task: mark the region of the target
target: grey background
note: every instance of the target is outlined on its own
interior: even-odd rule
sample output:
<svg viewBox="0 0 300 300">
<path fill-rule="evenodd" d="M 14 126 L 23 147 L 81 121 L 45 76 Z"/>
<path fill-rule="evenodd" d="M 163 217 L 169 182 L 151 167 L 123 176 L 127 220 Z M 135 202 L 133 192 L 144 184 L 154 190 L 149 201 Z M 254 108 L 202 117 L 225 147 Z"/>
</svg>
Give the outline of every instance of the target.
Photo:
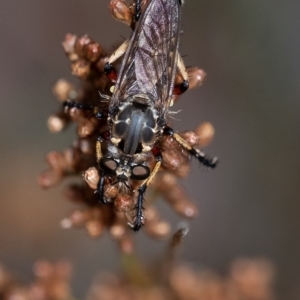
<svg viewBox="0 0 300 300">
<path fill-rule="evenodd" d="M 199 171 L 196 162 L 191 175 L 184 183 L 190 194 L 197 201 L 201 214 L 193 223 L 182 254 L 183 259 L 225 272 L 231 260 L 241 256 L 265 256 L 276 264 L 278 275 L 276 287 L 280 299 L 299 299 L 300 295 L 299 188 L 299 152 L 300 66 L 299 62 L 300 46 L 299 32 L 300 24 L 300 2 L 291 0 L 283 1 L 276 0 L 246 1 L 187 0 L 183 8 L 183 24 L 184 34 L 181 40 L 181 52 L 185 57 L 186 65 L 196 65 L 208 71 L 208 78 L 203 87 L 185 94 L 175 108 L 182 109 L 180 121 L 175 124 L 176 129 L 194 129 L 201 121 L 211 121 L 216 129 L 216 138 L 206 152 L 219 156 L 221 161 L 218 169 L 210 173 Z M 68 258 L 75 263 L 74 287 L 77 295 L 83 296 L 96 272 L 105 269 L 118 269 L 119 262 L 116 245 L 107 237 L 97 240 L 91 240 L 81 231 L 64 231 L 59 228 L 59 221 L 67 215 L 73 206 L 63 200 L 61 194 L 62 186 L 46 192 L 40 190 L 36 183 L 36 176 L 44 167 L 44 155 L 51 150 L 61 150 L 70 144 L 74 136 L 73 129 L 57 135 L 49 134 L 45 124 L 47 118 L 58 106 L 51 94 L 51 86 L 60 77 L 70 78 L 69 65 L 60 45 L 65 33 L 88 34 L 107 48 L 121 41 L 120 35 L 129 36 L 130 30 L 110 17 L 107 7 L 109 1 L 49 0 L 0 0 L 0 97 L 1 101 L 0 116 L 0 192 L 0 261 L 10 268 L 18 271 L 18 276 L 25 281 L 30 280 L 32 263 L 41 258 L 53 260 Z M 150 240 L 141 233 L 135 237 L 140 256 L 148 260 L 158 255 L 163 247 L 162 243 Z M 166 205 L 162 204 L 163 215 L 175 224 L 180 220 Z"/>
</svg>

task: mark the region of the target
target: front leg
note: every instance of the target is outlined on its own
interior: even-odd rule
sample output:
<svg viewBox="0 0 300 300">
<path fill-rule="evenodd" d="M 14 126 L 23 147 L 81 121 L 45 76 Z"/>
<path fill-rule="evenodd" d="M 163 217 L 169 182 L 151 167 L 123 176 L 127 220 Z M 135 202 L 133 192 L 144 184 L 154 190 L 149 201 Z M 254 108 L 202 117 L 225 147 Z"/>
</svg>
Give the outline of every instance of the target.
<svg viewBox="0 0 300 300">
<path fill-rule="evenodd" d="M 138 22 L 139 19 L 141 14 L 141 0 L 136 0 L 135 3 L 135 12 L 134 19 L 135 23 Z"/>
<path fill-rule="evenodd" d="M 95 192 L 95 194 L 97 194 L 98 199 L 100 203 L 106 204 L 107 203 L 104 197 L 104 188 L 105 178 L 105 174 L 101 169 L 100 172 L 100 178 L 97 189 Z"/>
<path fill-rule="evenodd" d="M 162 156 L 160 150 L 156 147 L 155 146 L 152 150 L 152 154 L 154 155 L 156 159 L 156 163 L 154 168 L 149 176 L 138 189 L 138 198 L 137 203 L 135 207 L 136 211 L 135 219 L 133 223 L 134 224 L 130 224 L 132 228 L 135 232 L 139 231 L 142 226 L 144 223 L 145 218 L 143 213 L 144 207 L 143 208 L 144 195 L 148 186 L 150 185 L 157 173 L 161 165 L 162 161 Z"/>
<path fill-rule="evenodd" d="M 138 198 L 137 203 L 135 207 L 136 211 L 135 219 L 133 224 L 131 224 L 133 231 L 138 232 L 144 223 L 145 218 L 143 212 L 144 209 L 143 204 L 144 198 L 144 194 L 147 188 L 147 186 L 145 182 L 143 185 L 142 184 L 138 190 Z"/>
<path fill-rule="evenodd" d="M 103 140 L 104 139 L 100 136 L 97 141 L 96 144 L 96 158 L 98 165 L 98 170 L 100 177 L 100 179 L 98 183 L 97 190 L 94 192 L 97 194 L 99 202 L 102 203 L 106 203 L 106 201 L 104 197 L 104 190 L 105 176 L 106 176 L 105 172 L 101 170 L 100 165 L 100 161 L 102 157 L 101 143 Z"/>
</svg>

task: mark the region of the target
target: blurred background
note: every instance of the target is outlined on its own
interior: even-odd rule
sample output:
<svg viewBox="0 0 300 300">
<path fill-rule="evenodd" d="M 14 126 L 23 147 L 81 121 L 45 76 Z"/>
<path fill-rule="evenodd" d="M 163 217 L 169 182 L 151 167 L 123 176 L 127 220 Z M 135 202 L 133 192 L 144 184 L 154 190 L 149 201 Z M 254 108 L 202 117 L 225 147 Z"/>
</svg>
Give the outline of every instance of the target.
<svg viewBox="0 0 300 300">
<path fill-rule="evenodd" d="M 208 75 L 205 84 L 197 90 L 187 92 L 176 105 L 176 109 L 183 109 L 174 127 L 179 130 L 193 129 L 202 121 L 211 121 L 216 130 L 215 140 L 205 151 L 220 158 L 220 164 L 215 171 L 203 172 L 195 162 L 191 175 L 182 183 L 199 206 L 200 216 L 191 223 L 191 230 L 185 241 L 182 258 L 198 266 L 205 266 L 225 273 L 232 260 L 239 257 L 266 257 L 275 264 L 277 271 L 276 291 L 279 299 L 300 299 L 300 217 L 299 159 L 300 147 L 300 50 L 299 27 L 300 2 L 295 0 L 279 1 L 245 1 L 187 0 L 183 8 L 183 34 L 181 40 L 181 52 L 187 65 L 195 65 L 205 70 Z M 0 97 L 1 101 L 0 118 L 0 189 L 1 193 L 0 226 L 0 261 L 25 281 L 31 279 L 33 263 L 39 259 L 57 260 L 66 257 L 75 263 L 73 282 L 76 296 L 83 297 L 97 271 L 119 269 L 118 247 L 107 237 L 93 241 L 82 231 L 61 229 L 59 223 L 73 207 L 61 197 L 62 186 L 46 191 L 41 190 L 36 183 L 37 174 L 45 168 L 44 157 L 51 150 L 61 150 L 71 144 L 74 136 L 74 127 L 60 134 L 50 134 L 46 126 L 47 117 L 60 106 L 51 94 L 51 86 L 61 77 L 76 81 L 70 74 L 69 63 L 60 45 L 66 33 L 87 34 L 109 50 L 130 34 L 130 29 L 112 19 L 108 10 L 108 0 L 94 1 L 0 0 Z M 148 260 L 159 255 L 164 243 L 149 239 L 142 233 L 135 235 L 139 256 Z M 166 204 L 161 204 L 162 215 L 176 226 L 180 220 Z"/>
</svg>

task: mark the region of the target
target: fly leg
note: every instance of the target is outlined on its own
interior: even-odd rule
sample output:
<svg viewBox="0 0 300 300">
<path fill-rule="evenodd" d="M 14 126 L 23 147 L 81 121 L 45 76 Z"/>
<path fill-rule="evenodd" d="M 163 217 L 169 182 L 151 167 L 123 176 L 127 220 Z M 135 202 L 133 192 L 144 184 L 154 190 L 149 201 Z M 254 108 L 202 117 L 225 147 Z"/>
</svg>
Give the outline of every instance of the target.
<svg viewBox="0 0 300 300">
<path fill-rule="evenodd" d="M 104 197 L 104 188 L 105 178 L 105 174 L 101 169 L 100 172 L 100 179 L 98 184 L 97 189 L 95 192 L 95 195 L 96 193 L 99 201 L 99 202 L 105 204 L 106 202 L 105 198 Z"/>
<path fill-rule="evenodd" d="M 135 219 L 133 224 L 131 224 L 132 228 L 135 232 L 139 231 L 141 227 L 144 223 L 145 218 L 143 213 L 144 207 L 143 208 L 144 194 L 145 193 L 147 188 L 151 183 L 156 175 L 161 165 L 162 157 L 162 156 L 159 150 L 157 152 L 157 148 L 154 148 L 156 153 L 155 154 L 156 162 L 155 166 L 150 175 L 142 184 L 139 188 L 138 191 L 138 198 L 136 206 L 136 214 Z"/>
<path fill-rule="evenodd" d="M 135 23 L 139 20 L 141 13 L 141 0 L 136 0 L 135 3 L 135 12 L 134 19 Z"/>
<path fill-rule="evenodd" d="M 101 170 L 100 165 L 98 169 L 99 171 L 100 179 L 98 183 L 97 189 L 95 192 L 95 194 L 97 194 L 99 202 L 102 203 L 106 203 L 104 196 L 104 190 L 105 176 L 105 172 Z M 96 159 L 99 166 L 100 162 L 100 161 L 102 157 L 101 143 L 103 140 L 101 136 L 99 137 L 98 138 L 96 144 Z"/>
<path fill-rule="evenodd" d="M 177 66 L 179 74 L 181 75 L 183 79 L 182 83 L 179 84 L 174 86 L 173 94 L 176 95 L 180 95 L 186 91 L 189 87 L 188 74 L 186 70 L 186 68 L 182 58 L 178 52 L 177 59 Z"/>
<path fill-rule="evenodd" d="M 72 101 L 64 101 L 63 103 L 63 107 L 68 109 L 75 108 L 83 110 L 94 110 L 94 106 L 82 103 L 78 103 L 74 101 L 70 100 Z"/>
<path fill-rule="evenodd" d="M 205 154 L 205 153 L 198 149 L 193 147 L 186 142 L 181 136 L 176 133 L 174 133 L 173 129 L 167 126 L 164 129 L 164 134 L 171 136 L 186 150 L 193 156 L 198 159 L 199 162 L 206 166 L 210 168 L 215 168 L 218 162 L 218 158 L 216 157 L 212 158 L 208 158 Z"/>
<path fill-rule="evenodd" d="M 96 106 L 91 105 L 82 103 L 80 103 L 73 101 L 65 101 L 64 103 L 63 101 L 63 106 L 65 109 L 69 109 L 76 108 L 81 110 L 90 111 L 97 119 L 102 120 L 107 119 L 108 115 L 107 112 L 100 111 L 98 107 Z"/>
<path fill-rule="evenodd" d="M 125 40 L 119 47 L 118 49 L 113 52 L 113 53 L 109 58 L 107 62 L 104 67 L 104 71 L 107 77 L 113 82 L 115 82 L 117 78 L 117 75 L 113 68 L 112 63 L 114 62 L 124 54 L 128 46 L 129 42 L 129 40 Z"/>
<path fill-rule="evenodd" d="M 144 223 L 144 219 L 145 219 L 143 212 L 144 206 L 143 208 L 144 194 L 147 188 L 147 184 L 145 183 L 143 184 L 142 184 L 138 190 L 138 198 L 136 206 L 136 214 L 135 219 L 133 224 L 131 224 L 133 231 L 137 232 L 137 230 L 138 232 Z"/>
</svg>

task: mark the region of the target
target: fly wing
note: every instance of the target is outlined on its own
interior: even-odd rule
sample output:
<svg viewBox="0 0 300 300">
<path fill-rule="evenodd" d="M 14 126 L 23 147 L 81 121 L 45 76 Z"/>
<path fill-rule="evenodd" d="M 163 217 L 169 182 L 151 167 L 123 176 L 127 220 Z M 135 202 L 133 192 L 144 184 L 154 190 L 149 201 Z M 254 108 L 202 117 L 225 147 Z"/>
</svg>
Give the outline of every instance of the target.
<svg viewBox="0 0 300 300">
<path fill-rule="evenodd" d="M 178 51 L 180 24 L 180 7 L 179 0 L 150 0 L 131 38 L 123 59 L 114 93 L 111 100 L 111 105 L 118 105 L 123 101 L 138 94 L 145 94 L 153 103 L 158 108 L 167 108 L 169 103 L 170 97 L 172 96 Z"/>
</svg>

